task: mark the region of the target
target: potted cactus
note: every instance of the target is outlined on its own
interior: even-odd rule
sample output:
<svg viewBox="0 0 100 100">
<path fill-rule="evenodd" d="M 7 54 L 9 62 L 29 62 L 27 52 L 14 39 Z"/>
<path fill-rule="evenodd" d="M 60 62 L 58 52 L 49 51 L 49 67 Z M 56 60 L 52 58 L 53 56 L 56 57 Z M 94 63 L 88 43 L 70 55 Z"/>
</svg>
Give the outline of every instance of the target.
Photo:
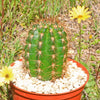
<svg viewBox="0 0 100 100">
<path fill-rule="evenodd" d="M 50 24 L 52 25 L 47 24 L 41 25 L 34 27 L 34 30 L 30 30 L 29 35 L 29 36 L 26 42 L 27 42 L 26 49 L 25 48 L 26 55 L 25 57 L 27 65 L 29 66 L 30 72 L 33 77 L 38 77 L 38 79 L 41 79 L 45 81 L 50 80 L 54 81 L 55 79 L 56 78 L 63 77 L 65 68 L 64 68 L 65 66 L 67 54 L 67 39 L 66 32 L 65 32 L 55 24 L 56 25 Z M 48 74 L 45 73 L 49 72 L 48 73 Z M 63 70 L 63 75 L 62 73 Z"/>
<path fill-rule="evenodd" d="M 67 72 L 68 62 L 71 61 L 75 64 L 82 69 L 87 76 L 87 78 L 82 86 L 78 87 L 78 89 L 75 89 L 67 92 L 66 90 L 64 93 L 51 93 L 45 94 L 45 92 L 41 93 L 38 93 L 34 92 L 35 87 L 33 90 L 33 92 L 22 89 L 21 89 L 13 83 L 15 82 L 15 81 L 11 83 L 12 92 L 13 96 L 13 100 L 80 100 L 81 98 L 81 93 L 84 88 L 84 87 L 88 80 L 89 76 L 88 72 L 84 66 L 83 66 L 79 63 L 73 60 L 67 58 L 67 50 L 68 52 L 67 44 L 68 42 L 67 37 L 67 33 L 63 30 L 65 29 L 55 23 L 45 22 L 41 22 L 41 23 L 33 25 L 33 28 L 29 31 L 29 35 L 26 41 L 25 52 L 25 57 L 24 66 L 29 69 L 29 72 L 27 73 L 31 74 L 27 77 L 34 77 L 41 81 L 46 82 L 56 83 L 55 81 L 65 78 L 65 74 L 67 78 L 68 73 Z M 14 68 L 14 63 L 10 66 L 13 66 Z M 48 85 L 47 90 L 49 86 L 50 85 Z M 53 86 L 54 87 L 57 85 Z M 20 61 L 22 61 L 21 59 Z M 67 81 L 66 79 L 65 81 Z"/>
</svg>

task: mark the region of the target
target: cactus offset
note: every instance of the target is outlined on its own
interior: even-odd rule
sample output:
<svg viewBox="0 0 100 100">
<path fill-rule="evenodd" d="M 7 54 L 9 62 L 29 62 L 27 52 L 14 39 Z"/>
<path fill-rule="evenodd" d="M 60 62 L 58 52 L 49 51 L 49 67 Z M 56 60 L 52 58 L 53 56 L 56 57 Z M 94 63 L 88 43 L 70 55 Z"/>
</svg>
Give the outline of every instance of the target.
<svg viewBox="0 0 100 100">
<path fill-rule="evenodd" d="M 42 24 L 34 25 L 32 30 L 29 31 L 29 35 L 26 42 L 27 44 L 25 50 L 25 55 L 26 62 L 29 67 L 30 71 L 30 73 L 33 77 L 37 77 L 39 79 L 46 81 L 46 80 L 50 80 L 54 81 L 56 79 L 61 77 L 63 73 L 66 61 L 67 47 L 67 43 L 66 32 L 64 32 L 63 28 L 58 27 L 57 24 L 53 24 L 47 23 L 49 24 L 44 23 L 40 23 Z"/>
</svg>

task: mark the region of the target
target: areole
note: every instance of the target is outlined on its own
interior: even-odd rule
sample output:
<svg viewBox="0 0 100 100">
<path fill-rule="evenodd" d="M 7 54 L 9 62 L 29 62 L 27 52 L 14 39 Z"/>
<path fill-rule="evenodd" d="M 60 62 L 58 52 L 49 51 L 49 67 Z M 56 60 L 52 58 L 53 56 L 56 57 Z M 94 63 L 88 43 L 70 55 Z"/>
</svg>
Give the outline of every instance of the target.
<svg viewBox="0 0 100 100">
<path fill-rule="evenodd" d="M 81 94 L 85 86 L 88 81 L 89 77 L 89 74 L 86 68 L 81 64 L 76 61 L 73 60 L 68 58 L 69 61 L 72 61 L 77 64 L 78 67 L 82 68 L 82 69 L 87 75 L 87 81 L 80 87 L 72 91 L 63 93 L 55 94 L 42 94 L 31 92 L 29 92 L 25 90 L 21 89 L 17 87 L 12 83 L 10 84 L 13 96 L 13 100 L 81 100 Z"/>
</svg>

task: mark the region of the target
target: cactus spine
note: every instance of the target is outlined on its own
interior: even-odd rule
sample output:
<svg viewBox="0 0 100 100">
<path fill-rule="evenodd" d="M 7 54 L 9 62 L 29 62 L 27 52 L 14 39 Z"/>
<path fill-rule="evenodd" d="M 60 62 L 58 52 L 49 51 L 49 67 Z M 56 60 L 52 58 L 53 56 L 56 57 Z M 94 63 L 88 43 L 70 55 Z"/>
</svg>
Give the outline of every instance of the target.
<svg viewBox="0 0 100 100">
<path fill-rule="evenodd" d="M 66 32 L 64 32 L 63 28 L 58 27 L 57 24 L 45 23 L 41 23 L 37 25 L 34 25 L 32 30 L 29 31 L 29 35 L 26 42 L 27 44 L 25 50 L 25 58 L 29 67 L 30 71 L 30 73 L 33 77 L 37 77 L 39 79 L 46 81 L 46 80 L 50 80 L 54 81 L 56 78 L 60 78 L 63 74 L 65 66 L 66 61 L 67 47 L 67 43 Z"/>
</svg>

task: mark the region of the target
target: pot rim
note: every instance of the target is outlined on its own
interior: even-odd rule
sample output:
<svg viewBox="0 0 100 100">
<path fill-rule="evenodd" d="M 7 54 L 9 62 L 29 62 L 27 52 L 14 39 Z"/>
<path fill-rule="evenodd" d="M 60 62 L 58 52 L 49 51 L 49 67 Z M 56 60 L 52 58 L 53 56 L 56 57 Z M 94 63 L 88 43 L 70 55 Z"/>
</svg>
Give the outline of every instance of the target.
<svg viewBox="0 0 100 100">
<path fill-rule="evenodd" d="M 85 83 L 83 85 L 76 89 L 68 92 L 59 93 L 53 94 L 44 94 L 33 92 L 28 91 L 20 88 L 14 85 L 13 82 L 10 82 L 11 87 L 14 89 L 16 89 L 20 91 L 25 93 L 37 95 L 48 96 L 53 96 L 57 95 L 55 96 L 59 95 L 63 95 L 75 92 L 83 88 L 84 88 L 84 87 L 88 81 L 89 79 L 89 72 L 88 71 L 83 65 L 76 61 L 72 59 L 68 58 L 69 61 L 77 62 L 76 63 L 81 65 L 82 67 L 81 66 L 82 70 L 86 73 L 84 74 L 87 74 L 87 79 Z M 78 67 L 80 67 L 79 65 Z M 84 71 L 83 69 L 84 67 Z"/>
</svg>

